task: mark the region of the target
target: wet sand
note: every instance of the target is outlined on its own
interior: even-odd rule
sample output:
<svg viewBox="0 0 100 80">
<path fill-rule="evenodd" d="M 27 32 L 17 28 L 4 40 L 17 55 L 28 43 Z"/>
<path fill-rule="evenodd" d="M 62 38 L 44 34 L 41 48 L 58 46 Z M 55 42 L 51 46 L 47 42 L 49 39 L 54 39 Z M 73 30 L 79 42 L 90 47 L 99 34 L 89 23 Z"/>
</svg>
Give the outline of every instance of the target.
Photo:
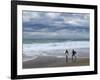
<svg viewBox="0 0 100 80">
<path fill-rule="evenodd" d="M 66 61 L 66 57 L 56 58 L 58 57 L 48 56 L 40 56 L 37 58 L 32 60 L 24 61 L 23 63 L 23 67 L 24 69 L 35 68 L 41 68 L 54 67 L 63 67 L 76 66 L 85 66 L 89 65 L 89 58 L 78 58 L 76 61 L 72 61 L 72 59 L 70 57 L 67 63 Z"/>
<path fill-rule="evenodd" d="M 69 67 L 74 66 L 88 66 L 89 64 L 89 57 L 90 51 L 89 53 L 89 48 L 79 48 L 75 49 L 77 52 L 77 60 L 76 61 L 72 61 L 71 56 L 72 56 L 71 51 L 72 53 L 72 49 L 68 49 L 69 53 L 68 58 L 68 62 L 66 62 L 66 56 L 64 52 L 65 52 L 65 49 L 60 49 L 48 51 L 45 51 L 41 52 L 40 50 L 41 54 L 38 54 L 33 56 L 29 56 L 23 55 L 23 61 L 22 59 L 23 64 L 22 62 L 23 68 L 23 69 L 36 68 L 40 68 L 55 67 L 67 67 L 71 66 Z M 33 54 L 35 54 L 34 52 Z"/>
</svg>

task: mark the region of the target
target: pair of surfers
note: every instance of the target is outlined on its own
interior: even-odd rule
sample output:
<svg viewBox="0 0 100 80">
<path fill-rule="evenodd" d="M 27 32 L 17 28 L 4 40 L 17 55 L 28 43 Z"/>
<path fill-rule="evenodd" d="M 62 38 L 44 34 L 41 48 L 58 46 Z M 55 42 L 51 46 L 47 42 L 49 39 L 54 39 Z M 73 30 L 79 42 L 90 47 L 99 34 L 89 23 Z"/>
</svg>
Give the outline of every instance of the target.
<svg viewBox="0 0 100 80">
<path fill-rule="evenodd" d="M 72 53 L 72 61 L 76 61 L 77 57 L 76 58 L 77 53 L 73 48 Z M 68 58 L 69 54 L 68 50 L 66 49 L 65 53 L 66 55 L 66 62 L 68 62 Z"/>
</svg>

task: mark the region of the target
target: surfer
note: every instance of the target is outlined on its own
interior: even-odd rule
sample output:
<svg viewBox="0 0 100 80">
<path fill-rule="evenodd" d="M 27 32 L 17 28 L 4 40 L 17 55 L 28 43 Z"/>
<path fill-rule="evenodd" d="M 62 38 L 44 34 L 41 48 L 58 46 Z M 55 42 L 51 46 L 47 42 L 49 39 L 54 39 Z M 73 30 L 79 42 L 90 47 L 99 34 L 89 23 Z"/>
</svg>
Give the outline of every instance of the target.
<svg viewBox="0 0 100 80">
<path fill-rule="evenodd" d="M 68 62 L 68 56 L 69 54 L 67 48 L 65 52 L 66 58 L 66 62 Z"/>
<path fill-rule="evenodd" d="M 72 53 L 72 61 L 76 61 L 77 57 L 76 56 L 77 53 L 73 48 Z"/>
</svg>

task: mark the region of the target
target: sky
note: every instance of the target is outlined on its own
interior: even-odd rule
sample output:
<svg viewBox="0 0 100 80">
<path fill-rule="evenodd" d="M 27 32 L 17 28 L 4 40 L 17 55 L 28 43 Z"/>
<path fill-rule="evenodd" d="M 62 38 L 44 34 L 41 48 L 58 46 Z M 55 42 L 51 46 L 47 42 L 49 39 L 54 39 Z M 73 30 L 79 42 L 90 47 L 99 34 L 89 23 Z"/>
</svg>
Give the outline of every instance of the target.
<svg viewBox="0 0 100 80">
<path fill-rule="evenodd" d="M 89 13 L 76 13 L 60 12 L 52 12 L 36 11 L 28 11 L 24 10 L 22 15 L 23 21 L 22 20 L 23 26 L 23 38 L 26 39 L 89 39 L 89 35 L 90 31 L 89 32 L 90 26 L 89 21 L 90 23 L 89 16 L 90 18 Z"/>
</svg>

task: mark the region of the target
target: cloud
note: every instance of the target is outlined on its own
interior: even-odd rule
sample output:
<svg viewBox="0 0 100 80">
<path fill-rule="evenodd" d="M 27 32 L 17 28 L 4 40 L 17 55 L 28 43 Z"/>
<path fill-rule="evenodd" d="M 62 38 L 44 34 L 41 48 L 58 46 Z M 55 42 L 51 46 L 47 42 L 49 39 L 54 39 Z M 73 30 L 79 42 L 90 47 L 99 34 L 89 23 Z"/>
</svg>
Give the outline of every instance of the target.
<svg viewBox="0 0 100 80">
<path fill-rule="evenodd" d="M 72 38 L 77 39 L 89 39 L 89 14 L 87 13 L 88 14 L 84 13 L 65 13 L 59 12 L 61 13 L 53 12 L 41 12 L 37 11 L 39 12 L 34 11 L 36 12 L 32 11 L 23 11 L 23 30 L 24 30 L 23 32 L 24 38 L 48 38 L 55 39 L 53 38 L 62 39 L 74 39 Z"/>
<path fill-rule="evenodd" d="M 55 13 L 51 12 L 53 13 L 49 12 L 51 13 L 46 13 L 46 16 L 49 18 L 54 19 L 60 16 L 61 13 Z"/>
<path fill-rule="evenodd" d="M 84 14 L 80 13 L 64 13 L 50 12 L 41 12 L 27 11 L 23 11 L 23 22 L 29 22 L 33 23 L 31 22 L 38 23 L 48 23 L 48 25 L 51 24 L 49 25 L 54 24 L 61 22 L 67 24 L 79 26 L 85 25 L 89 25 L 89 14 L 85 14 L 84 12 Z"/>
<path fill-rule="evenodd" d="M 77 14 L 74 13 L 68 16 L 66 17 L 68 18 L 64 17 L 64 23 L 72 25 L 81 26 L 89 26 L 89 14 L 85 14 L 79 13 L 80 14 L 76 13 Z"/>
<path fill-rule="evenodd" d="M 38 12 L 25 11 L 23 11 L 23 22 L 29 22 L 33 19 L 37 19 L 41 17 L 40 16 Z"/>
<path fill-rule="evenodd" d="M 49 32 L 46 30 L 47 31 L 43 30 L 45 31 L 31 32 L 24 32 L 24 38 L 38 39 L 46 39 L 44 38 L 49 39 L 89 39 L 89 33 L 85 31 L 76 31 L 78 30 L 75 31 L 63 29 L 64 30 L 59 30 L 55 32 Z"/>
</svg>

